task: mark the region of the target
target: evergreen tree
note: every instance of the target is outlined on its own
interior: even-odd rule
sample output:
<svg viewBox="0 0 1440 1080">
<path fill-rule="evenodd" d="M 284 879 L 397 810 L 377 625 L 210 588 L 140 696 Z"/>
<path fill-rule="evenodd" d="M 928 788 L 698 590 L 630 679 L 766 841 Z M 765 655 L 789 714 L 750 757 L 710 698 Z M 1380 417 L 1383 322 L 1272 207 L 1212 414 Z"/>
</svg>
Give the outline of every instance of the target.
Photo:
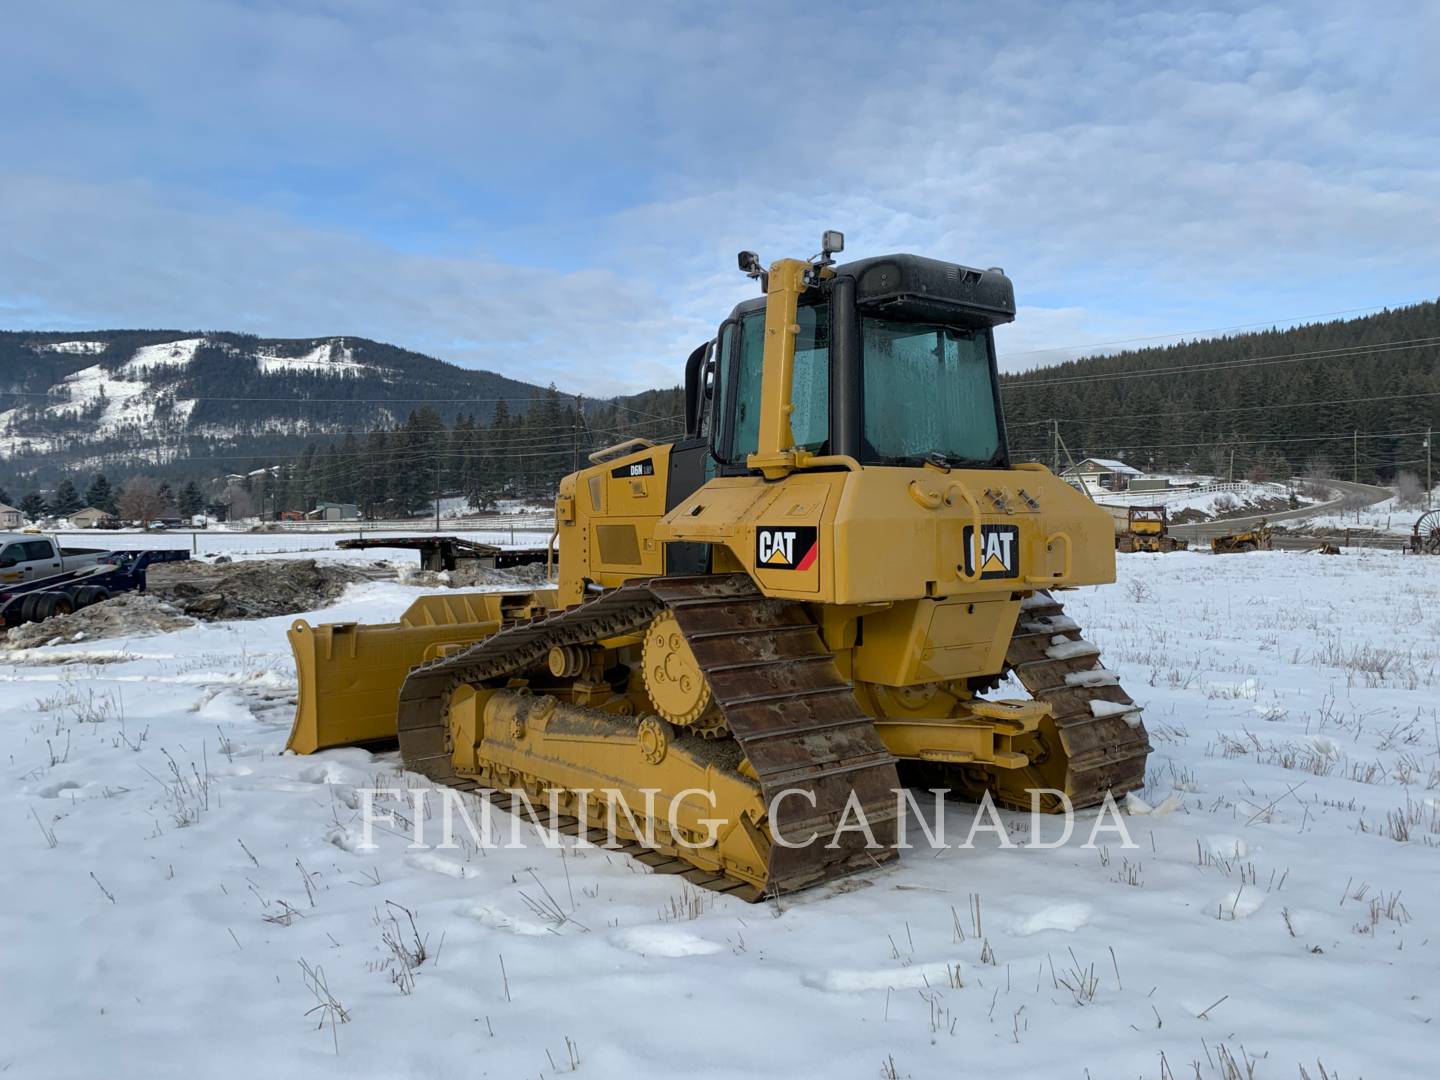
<svg viewBox="0 0 1440 1080">
<path fill-rule="evenodd" d="M 179 496 L 178 505 L 180 512 L 187 517 L 192 517 L 203 512 L 205 506 L 203 495 L 193 479 L 186 483 Z"/>
<path fill-rule="evenodd" d="M 54 512 L 60 515 L 67 515 L 82 508 L 83 504 L 79 495 L 72 482 L 67 478 L 60 481 L 51 497 L 51 505 Z"/>
<path fill-rule="evenodd" d="M 96 473 L 86 491 L 85 496 L 85 501 L 88 506 L 105 511 L 112 514 L 116 513 L 116 498 L 109 482 L 103 473 Z"/>
<path fill-rule="evenodd" d="M 387 480 L 388 499 L 399 514 L 408 515 L 428 507 L 442 478 L 444 426 L 439 414 L 427 405 L 410 413 L 404 426 L 393 436 Z"/>
<path fill-rule="evenodd" d="M 347 432 L 337 456 L 332 445 L 326 466 L 330 485 L 335 499 L 344 502 L 358 503 L 362 469 L 360 445 L 355 435 Z"/>
<path fill-rule="evenodd" d="M 457 421 L 450 435 L 448 457 L 450 464 L 447 489 L 462 494 L 472 505 L 480 461 L 480 437 L 473 416 L 465 416 Z"/>
<path fill-rule="evenodd" d="M 10 505 L 11 498 L 6 488 L 0 487 L 0 504 Z"/>
<path fill-rule="evenodd" d="M 513 423 L 507 403 L 501 400 L 496 403 L 490 424 L 481 440 L 481 460 L 476 474 L 475 491 L 471 498 L 472 504 L 482 508 L 493 505 L 495 499 L 505 494 L 518 479 L 511 456 L 513 432 Z"/>
<path fill-rule="evenodd" d="M 273 510 L 277 513 L 292 510 L 292 492 L 293 488 L 292 479 L 292 470 L 288 464 L 279 468 L 272 485 Z"/>
<path fill-rule="evenodd" d="M 26 494 L 20 503 L 19 508 L 25 515 L 33 521 L 43 517 L 48 513 L 48 507 L 42 495 L 38 492 L 33 491 Z"/>
<path fill-rule="evenodd" d="M 346 483 L 344 477 L 346 472 L 353 467 L 353 457 L 348 464 L 337 452 L 333 442 L 316 458 L 315 467 L 317 478 L 314 488 L 316 501 L 322 500 L 330 502 L 351 502 L 355 501 L 351 494 L 352 485 Z"/>
<path fill-rule="evenodd" d="M 320 467 L 318 451 L 314 443 L 307 443 L 299 459 L 292 467 L 290 501 L 294 508 L 302 512 L 307 512 L 312 509 L 317 501 L 329 497 L 319 491 L 327 482 Z"/>
<path fill-rule="evenodd" d="M 377 430 L 368 434 L 362 457 L 360 488 L 358 494 L 364 515 L 370 519 L 378 517 L 387 495 L 386 470 L 388 462 L 388 438 L 385 432 Z"/>
</svg>

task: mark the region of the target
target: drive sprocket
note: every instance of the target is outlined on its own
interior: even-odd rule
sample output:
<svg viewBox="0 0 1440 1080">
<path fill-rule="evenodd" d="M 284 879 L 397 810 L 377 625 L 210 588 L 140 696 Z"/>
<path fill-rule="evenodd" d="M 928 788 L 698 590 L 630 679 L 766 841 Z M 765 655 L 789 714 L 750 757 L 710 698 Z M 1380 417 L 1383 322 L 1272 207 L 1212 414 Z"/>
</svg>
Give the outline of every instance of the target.
<svg viewBox="0 0 1440 1080">
<path fill-rule="evenodd" d="M 706 738 L 718 738 L 729 733 L 724 716 L 673 612 L 667 609 L 657 615 L 646 632 L 642 654 L 642 675 L 646 691 L 657 713 L 670 723 Z"/>
</svg>

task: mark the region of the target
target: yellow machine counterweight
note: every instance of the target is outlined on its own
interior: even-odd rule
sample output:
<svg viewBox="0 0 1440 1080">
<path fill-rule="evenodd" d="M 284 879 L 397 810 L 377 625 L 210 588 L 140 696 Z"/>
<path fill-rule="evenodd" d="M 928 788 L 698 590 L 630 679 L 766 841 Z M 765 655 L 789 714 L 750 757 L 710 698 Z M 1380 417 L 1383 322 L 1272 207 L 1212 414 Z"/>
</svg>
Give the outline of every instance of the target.
<svg viewBox="0 0 1440 1080">
<path fill-rule="evenodd" d="M 763 296 L 741 303 L 686 363 L 686 437 L 665 444 L 637 438 L 590 455 L 590 466 L 563 479 L 556 502 L 558 563 L 551 591 L 424 598 L 389 626 L 295 626 L 291 633 L 302 688 L 291 746 L 301 752 L 397 736 L 407 767 L 445 785 L 533 794 L 574 831 L 601 816 L 600 790 L 654 799 L 621 833 L 650 864 L 747 898 L 805 886 L 892 858 L 902 779 L 1020 807 L 1087 806 L 1141 786 L 1149 746 L 1138 709 L 1054 597 L 1052 589 L 1114 581 L 1114 529 L 1107 514 L 1040 465 L 1010 462 L 999 395 L 992 328 L 1014 317 L 1013 289 L 1006 275 L 903 254 L 836 265 L 840 234 L 827 233 L 819 257 L 763 264 L 742 252 L 740 268 L 761 282 Z M 1022 701 L 990 696 L 1008 675 L 1028 692 Z M 835 832 L 857 812 L 869 828 Z"/>
</svg>

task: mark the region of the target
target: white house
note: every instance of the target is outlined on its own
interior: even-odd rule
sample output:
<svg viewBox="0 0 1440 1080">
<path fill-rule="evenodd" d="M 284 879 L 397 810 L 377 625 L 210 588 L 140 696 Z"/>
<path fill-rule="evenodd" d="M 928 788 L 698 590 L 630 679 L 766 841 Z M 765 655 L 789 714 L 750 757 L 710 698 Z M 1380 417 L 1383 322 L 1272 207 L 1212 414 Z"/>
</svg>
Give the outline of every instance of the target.
<svg viewBox="0 0 1440 1080">
<path fill-rule="evenodd" d="M 20 510 L 0 502 L 0 529 L 17 529 L 22 527 L 28 522 L 25 516 Z"/>
<path fill-rule="evenodd" d="M 97 528 L 103 523 L 113 520 L 113 515 L 101 509 L 87 507 L 69 515 L 68 521 L 71 528 L 82 529 Z"/>
<path fill-rule="evenodd" d="M 1061 472 L 1062 478 L 1090 494 L 1125 491 L 1132 479 L 1143 476 L 1142 472 L 1117 459 L 1087 458 Z"/>
</svg>

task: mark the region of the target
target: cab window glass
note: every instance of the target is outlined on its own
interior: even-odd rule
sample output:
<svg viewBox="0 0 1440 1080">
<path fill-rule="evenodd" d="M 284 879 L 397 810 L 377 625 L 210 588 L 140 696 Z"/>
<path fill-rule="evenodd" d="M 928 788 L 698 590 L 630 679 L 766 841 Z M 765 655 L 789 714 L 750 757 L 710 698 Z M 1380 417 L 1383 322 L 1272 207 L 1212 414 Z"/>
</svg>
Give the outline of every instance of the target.
<svg viewBox="0 0 1440 1080">
<path fill-rule="evenodd" d="M 51 559 L 54 554 L 51 542 L 46 540 L 30 541 L 25 544 L 26 553 L 25 558 L 29 560 L 44 560 Z"/>
<path fill-rule="evenodd" d="M 1001 448 L 987 335 L 936 325 L 895 321 L 867 316 L 862 319 L 865 412 L 863 460 L 868 463 L 914 466 L 938 458 L 952 465 L 992 464 L 1000 458 Z"/>
<path fill-rule="evenodd" d="M 829 439 L 829 328 L 828 305 L 817 305 L 798 309 L 797 316 L 800 331 L 797 337 L 792 393 L 793 410 L 791 424 L 797 447 L 813 451 L 821 450 Z"/>
<path fill-rule="evenodd" d="M 729 400 L 729 383 L 732 367 L 735 324 L 727 321 L 721 332 L 716 353 L 716 367 L 713 379 L 712 392 L 714 399 L 714 416 L 720 419 L 714 424 L 716 432 L 724 430 L 724 419 Z M 712 442 L 718 454 L 720 448 L 717 439 Z"/>
<path fill-rule="evenodd" d="M 796 339 L 792 395 L 791 425 L 797 447 L 814 451 L 822 449 L 829 439 L 829 322 L 827 305 L 809 305 L 797 310 L 797 323 L 800 329 Z M 731 463 L 741 463 L 758 449 L 764 348 L 764 312 L 756 312 L 741 320 L 739 353 L 735 381 L 732 434 L 727 457 Z"/>
</svg>

